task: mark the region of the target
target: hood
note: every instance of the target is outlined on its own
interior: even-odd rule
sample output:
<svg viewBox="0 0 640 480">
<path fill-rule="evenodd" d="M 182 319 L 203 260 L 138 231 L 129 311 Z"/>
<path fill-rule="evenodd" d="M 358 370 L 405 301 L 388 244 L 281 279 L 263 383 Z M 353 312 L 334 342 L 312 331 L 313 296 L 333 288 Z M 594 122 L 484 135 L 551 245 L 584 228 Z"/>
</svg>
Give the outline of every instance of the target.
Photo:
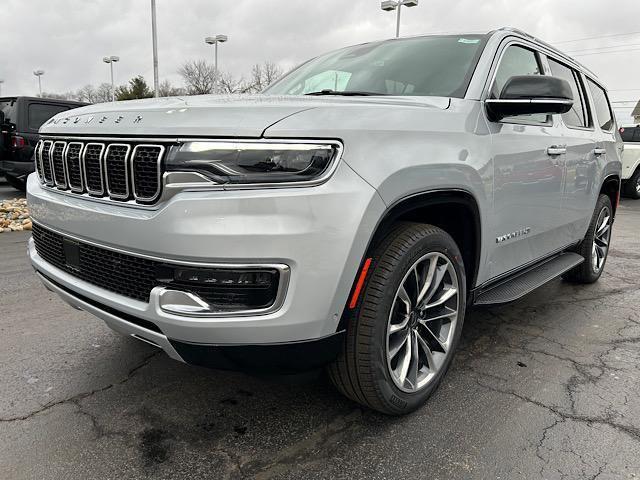
<svg viewBox="0 0 640 480">
<path fill-rule="evenodd" d="M 388 106 L 401 106 L 430 109 L 447 109 L 450 99 L 441 97 L 334 97 L 245 95 L 222 96 L 218 95 L 161 98 L 97 104 L 62 112 L 45 123 L 40 130 L 41 134 L 83 135 L 104 136 L 120 135 L 135 136 L 170 136 L 174 137 L 189 136 L 259 138 L 269 127 L 286 118 L 301 112 L 318 108 L 361 107 L 357 110 L 373 107 L 379 109 Z"/>
</svg>

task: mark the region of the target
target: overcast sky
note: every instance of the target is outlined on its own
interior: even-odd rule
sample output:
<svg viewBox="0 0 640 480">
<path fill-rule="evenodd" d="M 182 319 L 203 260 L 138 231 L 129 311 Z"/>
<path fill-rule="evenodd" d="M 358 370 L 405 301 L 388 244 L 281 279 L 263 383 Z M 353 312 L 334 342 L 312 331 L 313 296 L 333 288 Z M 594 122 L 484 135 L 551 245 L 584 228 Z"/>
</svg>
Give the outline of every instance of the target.
<svg viewBox="0 0 640 480">
<path fill-rule="evenodd" d="M 254 63 L 269 60 L 288 68 L 310 57 L 342 46 L 394 36 L 395 14 L 381 11 L 377 0 L 157 0 L 159 40 L 159 68 L 161 80 L 167 79 L 176 85 L 181 83 L 176 71 L 184 60 L 213 57 L 213 48 L 204 44 L 203 37 L 220 32 L 229 36 L 229 42 L 220 47 L 220 67 L 237 75 L 246 75 Z M 0 74 L 3 95 L 31 95 L 37 93 L 37 81 L 32 73 L 35 68 L 44 69 L 43 90 L 54 93 L 75 90 L 87 84 L 98 84 L 109 79 L 108 66 L 100 60 L 106 55 L 118 55 L 122 59 L 116 66 L 116 83 L 122 83 L 136 75 L 142 75 L 152 84 L 152 62 L 150 0 L 0 0 Z M 640 0 L 618 0 L 614 2 L 599 0 L 421 0 L 418 7 L 403 10 L 402 35 L 447 32 L 483 32 L 501 26 L 514 26 L 525 30 L 567 51 L 584 50 L 571 54 L 595 71 L 611 90 L 614 101 L 639 99 L 640 90 Z M 638 32 L 633 35 L 620 35 L 577 42 L 565 41 L 607 35 L 626 34 Z M 618 110 L 626 104 L 616 103 L 619 114 L 629 116 L 630 109 Z M 618 45 L 627 52 L 610 53 Z"/>
</svg>

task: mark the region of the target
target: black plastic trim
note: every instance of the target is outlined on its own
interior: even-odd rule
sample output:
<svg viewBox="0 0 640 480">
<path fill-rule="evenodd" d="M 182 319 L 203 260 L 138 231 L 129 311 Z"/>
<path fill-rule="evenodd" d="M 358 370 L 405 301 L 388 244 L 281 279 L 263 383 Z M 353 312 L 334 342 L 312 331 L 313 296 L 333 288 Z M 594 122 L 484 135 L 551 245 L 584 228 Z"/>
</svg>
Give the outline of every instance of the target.
<svg viewBox="0 0 640 480">
<path fill-rule="evenodd" d="M 224 345 L 191 344 L 169 339 L 174 348 L 186 363 L 213 369 L 241 371 L 254 374 L 298 374 L 318 369 L 329 363 L 337 357 L 343 345 L 345 332 L 341 331 L 334 334 L 315 340 L 276 344 Z"/>
</svg>

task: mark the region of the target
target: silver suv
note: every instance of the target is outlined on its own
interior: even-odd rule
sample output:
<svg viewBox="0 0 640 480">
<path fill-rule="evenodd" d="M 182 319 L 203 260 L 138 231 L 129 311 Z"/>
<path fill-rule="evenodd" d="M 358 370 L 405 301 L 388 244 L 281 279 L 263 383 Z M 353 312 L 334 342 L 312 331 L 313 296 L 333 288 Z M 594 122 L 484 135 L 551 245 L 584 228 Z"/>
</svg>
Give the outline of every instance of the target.
<svg viewBox="0 0 640 480">
<path fill-rule="evenodd" d="M 44 285 L 77 308 L 96 314 L 115 330 L 161 348 L 173 359 L 208 367 L 291 374 L 325 366 L 338 389 L 356 402 L 389 414 L 403 414 L 420 406 L 441 382 L 458 343 L 467 306 L 511 302 L 559 275 L 573 282 L 594 283 L 604 271 L 620 189 L 620 140 L 605 88 L 589 70 L 538 39 L 510 28 L 480 35 L 421 36 L 356 45 L 313 59 L 291 72 L 259 96 L 166 98 L 89 106 L 58 115 L 43 126 L 36 153 L 37 171 L 28 181 L 28 196 L 34 227 L 28 255 Z"/>
</svg>

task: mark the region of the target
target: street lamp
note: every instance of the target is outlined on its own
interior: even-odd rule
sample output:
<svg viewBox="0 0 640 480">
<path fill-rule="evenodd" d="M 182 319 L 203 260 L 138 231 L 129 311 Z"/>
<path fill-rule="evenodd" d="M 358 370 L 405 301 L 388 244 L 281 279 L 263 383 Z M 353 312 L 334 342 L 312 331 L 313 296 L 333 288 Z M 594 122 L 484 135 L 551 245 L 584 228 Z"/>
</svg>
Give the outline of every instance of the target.
<svg viewBox="0 0 640 480">
<path fill-rule="evenodd" d="M 104 62 L 110 65 L 111 83 L 111 90 L 112 102 L 115 102 L 115 89 L 114 82 L 113 63 L 120 61 L 118 56 L 107 56 L 103 58 Z"/>
<path fill-rule="evenodd" d="M 211 36 L 205 38 L 205 43 L 211 45 L 215 45 L 215 55 L 214 66 L 216 78 L 216 87 L 218 82 L 218 44 L 223 43 L 228 41 L 228 36 L 220 34 L 219 35 Z"/>
<path fill-rule="evenodd" d="M 41 78 L 41 77 L 45 72 L 46 71 L 40 69 L 34 71 L 33 74 L 38 77 L 39 92 L 39 96 L 42 97 Z"/>
<path fill-rule="evenodd" d="M 397 39 L 400 35 L 400 21 L 401 7 L 404 6 L 409 7 L 413 7 L 418 5 L 418 0 L 387 0 L 381 2 L 381 9 L 385 11 L 390 11 L 397 10 L 396 36 Z"/>
<path fill-rule="evenodd" d="M 156 4 L 155 0 L 151 0 L 152 29 L 152 43 L 153 59 L 154 81 L 154 93 L 155 97 L 159 97 L 159 83 L 158 62 L 157 39 L 156 12 Z"/>
</svg>

